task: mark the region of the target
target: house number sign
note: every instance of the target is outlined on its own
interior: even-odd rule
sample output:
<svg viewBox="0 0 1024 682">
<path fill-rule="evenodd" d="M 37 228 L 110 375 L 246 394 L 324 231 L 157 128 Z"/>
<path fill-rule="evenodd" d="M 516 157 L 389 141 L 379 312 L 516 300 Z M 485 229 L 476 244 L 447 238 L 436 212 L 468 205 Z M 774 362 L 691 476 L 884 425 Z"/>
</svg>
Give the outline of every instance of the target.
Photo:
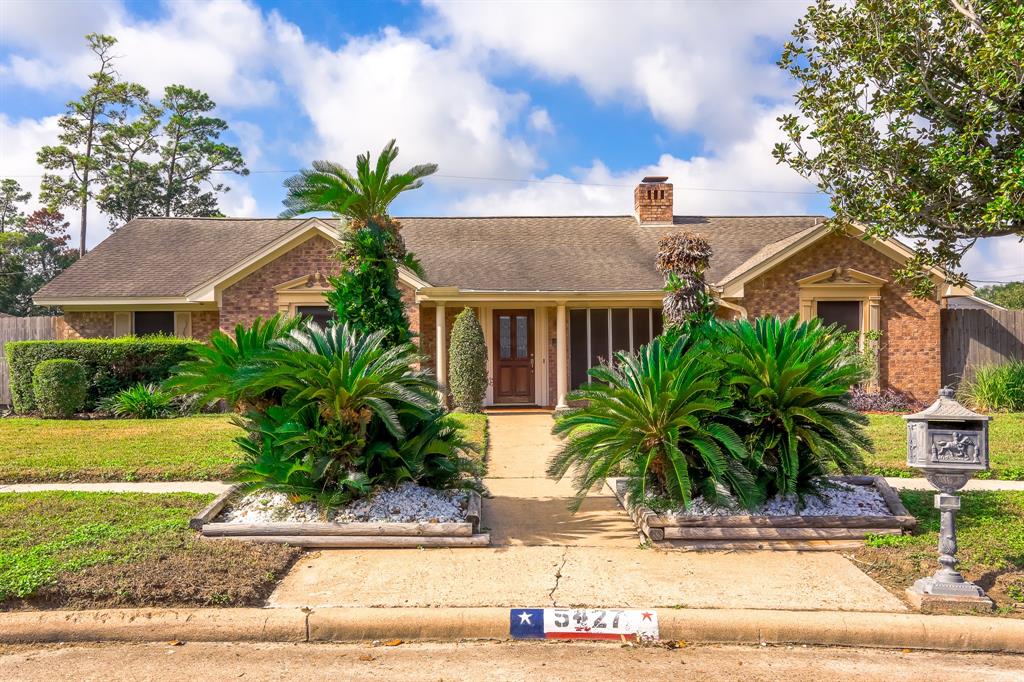
<svg viewBox="0 0 1024 682">
<path fill-rule="evenodd" d="M 536 609 L 510 609 L 510 635 L 516 639 L 605 639 L 612 640 L 659 639 L 657 613 L 653 610 L 593 609 L 568 609 L 552 608 Z"/>
</svg>

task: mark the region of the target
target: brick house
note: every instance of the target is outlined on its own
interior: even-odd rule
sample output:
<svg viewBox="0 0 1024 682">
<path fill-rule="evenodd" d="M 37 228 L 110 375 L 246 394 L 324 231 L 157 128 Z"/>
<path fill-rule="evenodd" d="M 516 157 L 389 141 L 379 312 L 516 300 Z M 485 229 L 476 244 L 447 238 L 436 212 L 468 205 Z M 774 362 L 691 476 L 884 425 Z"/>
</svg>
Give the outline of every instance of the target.
<svg viewBox="0 0 1024 682">
<path fill-rule="evenodd" d="M 822 216 L 699 217 L 674 215 L 673 186 L 663 177 L 646 178 L 634 189 L 634 216 L 402 218 L 402 235 L 425 268 L 425 279 L 402 269 L 399 284 L 428 365 L 446 377 L 448 339 L 455 315 L 467 305 L 476 309 L 487 339 L 491 376 L 487 404 L 563 405 L 566 392 L 585 379 L 587 368 L 619 349 L 634 348 L 661 332 L 662 277 L 653 267 L 660 237 L 689 229 L 708 238 L 715 253 L 706 279 L 716 289 L 720 317 L 799 314 L 804 320 L 816 316 L 860 332 L 880 330 L 879 383 L 921 400 L 931 400 L 940 385 L 940 310 L 953 300 L 972 295 L 973 289 L 947 286 L 941 272 L 933 272 L 938 295 L 923 301 L 891 282 L 891 269 L 911 254 L 897 241 L 864 240 L 856 227 L 843 236 L 826 227 Z M 234 325 L 279 312 L 329 317 L 323 296 L 338 265 L 334 258 L 339 222 L 325 219 L 223 219 L 151 218 L 132 220 L 35 295 L 36 304 L 62 306 L 70 338 L 162 333 L 206 339 L 216 328 L 230 332 Z"/>
</svg>

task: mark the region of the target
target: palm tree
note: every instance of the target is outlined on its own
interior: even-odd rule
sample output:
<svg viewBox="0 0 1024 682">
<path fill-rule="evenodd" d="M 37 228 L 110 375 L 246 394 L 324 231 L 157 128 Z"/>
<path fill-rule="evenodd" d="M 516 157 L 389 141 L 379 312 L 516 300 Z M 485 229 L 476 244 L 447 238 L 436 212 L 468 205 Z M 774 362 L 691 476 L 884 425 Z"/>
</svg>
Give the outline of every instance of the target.
<svg viewBox="0 0 1024 682">
<path fill-rule="evenodd" d="M 739 392 L 732 411 L 746 424 L 746 439 L 751 458 L 768 495 L 813 492 L 816 481 L 834 468 L 846 475 L 864 470 L 861 452 L 873 450 L 866 428 L 869 419 L 851 407 L 849 393 L 865 376 L 863 367 L 850 356 L 846 341 L 837 326 L 826 327 L 818 319 L 801 323 L 796 316 L 784 321 L 772 316 L 717 325 L 712 330 L 711 343 L 720 350 L 726 365 L 724 377 Z"/>
<path fill-rule="evenodd" d="M 347 217 L 358 223 L 366 224 L 372 219 L 388 215 L 389 206 L 401 192 L 419 188 L 423 183 L 423 179 L 437 171 L 437 164 L 422 164 L 414 166 L 403 173 L 391 174 L 391 166 L 399 151 L 393 138 L 386 145 L 372 168 L 369 152 L 357 156 L 355 176 L 338 163 L 323 160 L 313 161 L 311 169 L 304 169 L 284 182 L 288 192 L 284 203 L 287 208 L 280 214 L 283 219 L 314 212 L 329 212 L 338 217 Z"/>
<path fill-rule="evenodd" d="M 369 152 L 357 156 L 355 176 L 336 162 L 314 161 L 312 167 L 285 181 L 288 192 L 282 217 L 291 217 L 312 212 L 325 211 L 348 220 L 340 235 L 342 244 L 338 254 L 342 267 L 341 274 L 330 279 L 333 289 L 327 296 L 328 303 L 335 311 L 338 320 L 366 334 L 383 329 L 389 344 L 401 344 L 412 338 L 397 282 L 399 264 L 421 277 L 425 274 L 413 255 L 407 253 L 400 231 L 400 223 L 390 218 L 387 212 L 392 201 L 402 192 L 422 187 L 423 178 L 437 171 L 436 163 L 417 165 L 403 173 L 391 174 L 391 165 L 399 153 L 394 140 L 390 140 L 372 167 Z"/>
<path fill-rule="evenodd" d="M 657 338 L 633 354 L 617 352 L 614 363 L 589 370 L 592 380 L 568 396 L 569 400 L 586 401 L 586 406 L 557 416 L 553 432 L 565 439 L 562 448 L 549 464 L 548 475 L 558 480 L 574 470 L 577 496 L 571 508 L 578 509 L 589 490 L 620 470 L 627 477 L 632 500 L 649 505 L 648 484 L 655 483 L 655 495 L 688 508 L 695 493 L 715 503 L 752 507 L 760 500 L 753 477 L 741 463 L 749 457 L 739 436 L 719 418 L 733 403 L 722 391 L 721 375 L 723 366 L 708 350 L 683 333 L 674 340 Z"/>
</svg>

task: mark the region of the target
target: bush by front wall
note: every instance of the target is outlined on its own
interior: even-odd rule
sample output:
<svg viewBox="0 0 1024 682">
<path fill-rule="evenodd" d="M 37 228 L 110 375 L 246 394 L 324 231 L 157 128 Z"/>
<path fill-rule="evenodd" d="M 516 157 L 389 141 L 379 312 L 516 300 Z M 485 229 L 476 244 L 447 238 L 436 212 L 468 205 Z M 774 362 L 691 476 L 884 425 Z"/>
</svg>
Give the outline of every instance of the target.
<svg viewBox="0 0 1024 682">
<path fill-rule="evenodd" d="M 68 418 L 83 408 L 86 396 L 86 377 L 84 369 L 80 362 L 68 359 L 51 359 L 40 362 L 35 368 L 32 375 L 32 385 L 34 398 L 38 408 L 45 418 Z"/>
<path fill-rule="evenodd" d="M 154 336 L 55 341 L 24 341 L 7 343 L 5 348 L 10 374 L 12 404 L 15 411 L 20 413 L 31 412 L 37 408 L 32 387 L 33 372 L 39 363 L 52 359 L 72 359 L 81 363 L 85 371 L 87 388 L 84 410 L 93 410 L 103 399 L 137 383 L 160 383 L 169 376 L 173 367 L 191 356 L 192 350 L 200 344 L 190 339 Z"/>
</svg>

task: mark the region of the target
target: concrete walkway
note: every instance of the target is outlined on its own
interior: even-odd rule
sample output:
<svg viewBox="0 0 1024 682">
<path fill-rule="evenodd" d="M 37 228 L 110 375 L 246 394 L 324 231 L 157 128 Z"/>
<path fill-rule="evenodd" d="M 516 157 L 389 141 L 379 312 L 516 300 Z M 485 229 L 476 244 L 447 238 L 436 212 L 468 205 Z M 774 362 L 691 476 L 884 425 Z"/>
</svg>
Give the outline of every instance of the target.
<svg viewBox="0 0 1024 682">
<path fill-rule="evenodd" d="M 493 546 L 578 546 L 636 548 L 640 541 L 632 521 L 622 511 L 610 490 L 604 488 L 592 491 L 577 514 L 570 513 L 568 508 L 575 492 L 570 479 L 554 482 L 546 476 L 547 464 L 559 446 L 551 434 L 552 418 L 549 412 L 507 414 L 493 413 L 488 415 L 490 449 L 488 478 L 484 482 L 493 497 L 484 500 L 483 515 L 484 525 L 489 527 Z"/>
<path fill-rule="evenodd" d="M 1009 491 L 1024 491 L 1024 481 L 988 480 L 971 479 L 963 490 L 970 491 L 990 491 L 994 490 Z M 914 490 L 936 490 L 925 478 L 911 478 L 885 477 L 888 484 L 895 489 Z"/>
<path fill-rule="evenodd" d="M 219 494 L 231 487 L 231 483 L 212 481 L 185 481 L 181 482 L 113 482 L 91 483 L 60 483 L 0 484 L 0 493 L 20 493 L 61 490 L 66 491 L 94 492 L 143 493 L 180 493 Z"/>
<path fill-rule="evenodd" d="M 868 611 L 905 612 L 904 605 L 836 552 L 743 552 L 689 553 L 641 549 L 634 525 L 607 489 L 593 492 L 575 516 L 566 509 L 574 491 L 570 481 L 554 482 L 544 477 L 545 466 L 558 445 L 550 433 L 551 417 L 548 413 L 489 414 L 490 453 L 488 487 L 493 497 L 484 501 L 482 524 L 490 529 L 493 547 L 474 549 L 331 550 L 307 555 L 299 560 L 268 600 L 271 607 L 427 607 L 532 606 L 659 607 Z"/>
</svg>

